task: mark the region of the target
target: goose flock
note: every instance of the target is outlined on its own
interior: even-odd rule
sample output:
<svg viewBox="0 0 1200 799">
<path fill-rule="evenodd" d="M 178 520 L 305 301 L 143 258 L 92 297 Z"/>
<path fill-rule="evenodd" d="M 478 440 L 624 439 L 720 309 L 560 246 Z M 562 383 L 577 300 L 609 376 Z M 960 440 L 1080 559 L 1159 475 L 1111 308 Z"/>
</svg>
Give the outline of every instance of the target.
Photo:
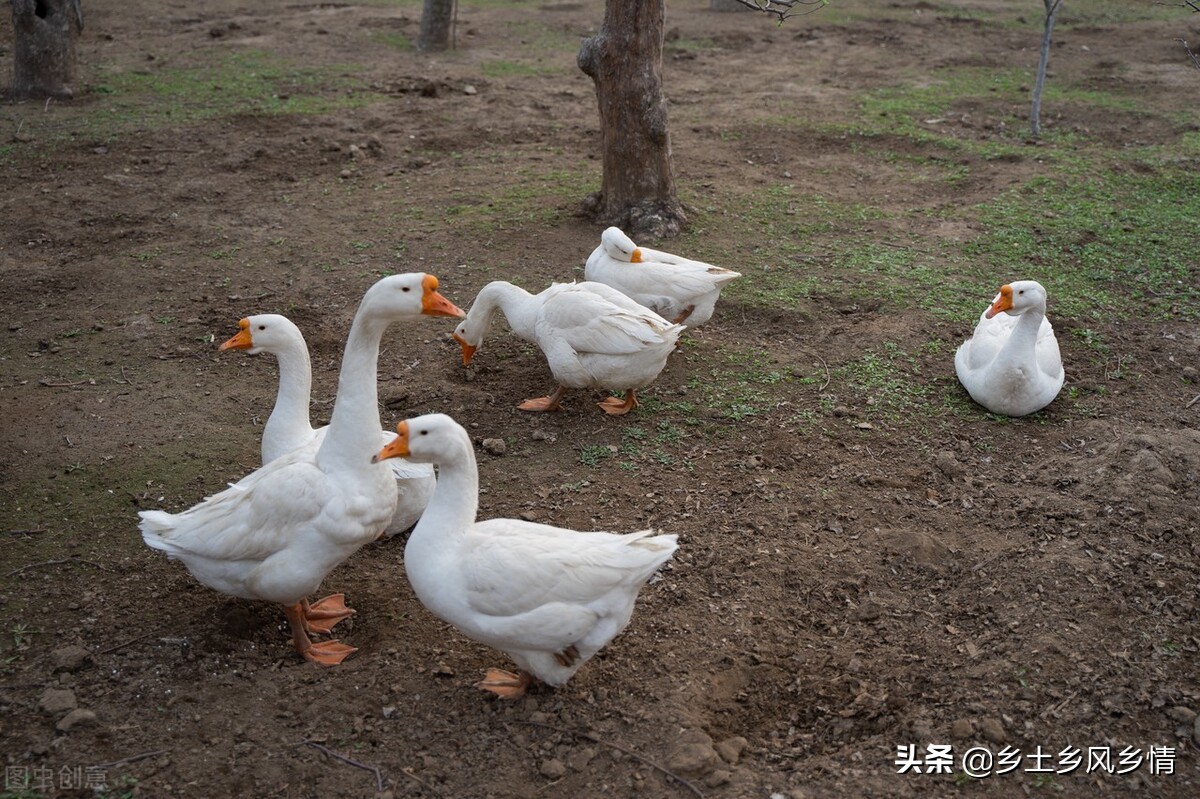
<svg viewBox="0 0 1200 799">
<path fill-rule="evenodd" d="M 569 389 L 603 389 L 623 394 L 598 403 L 605 414 L 624 415 L 638 406 L 637 394 L 661 373 L 684 330 L 710 321 L 721 289 L 740 273 L 636 245 L 618 228 L 610 226 L 586 261 L 584 282 L 553 284 L 536 295 L 503 280 L 485 285 L 467 313 L 441 295 L 437 277 L 419 272 L 379 279 L 364 295 L 348 333 L 330 425 L 315 430 L 310 423 L 311 363 L 302 333 L 290 320 L 277 314 L 248 315 L 220 349 L 273 354 L 279 365 L 277 400 L 261 435 L 262 467 L 184 512 L 141 511 L 140 531 L 146 545 L 182 562 L 197 581 L 223 594 L 282 605 L 298 655 L 323 666 L 336 666 L 356 649 L 335 639 L 315 640 L 355 613 L 340 593 L 310 602 L 326 575 L 368 543 L 412 528 L 404 549 L 405 574 L 423 606 L 469 638 L 507 654 L 519 670 L 489 669 L 477 686 L 502 698 L 520 697 L 535 680 L 559 687 L 629 624 L 638 593 L 678 548 L 677 536 L 648 529 L 634 532 L 578 531 L 516 519 L 477 520 L 479 479 L 471 437 L 458 422 L 442 413 L 401 420 L 393 434 L 380 423 L 376 380 L 381 339 L 389 323 L 431 316 L 461 319 L 452 335 L 461 347 L 464 366 L 472 360 L 498 312 L 515 335 L 540 347 L 556 386 L 547 396 L 523 400 L 516 407 L 529 412 L 555 412 Z M 973 400 L 994 414 L 1018 416 L 1038 411 L 1054 399 L 1065 380 L 1057 342 L 1046 316 L 1046 291 L 1034 280 L 1005 284 L 954 357 L 957 375 Z"/>
</svg>

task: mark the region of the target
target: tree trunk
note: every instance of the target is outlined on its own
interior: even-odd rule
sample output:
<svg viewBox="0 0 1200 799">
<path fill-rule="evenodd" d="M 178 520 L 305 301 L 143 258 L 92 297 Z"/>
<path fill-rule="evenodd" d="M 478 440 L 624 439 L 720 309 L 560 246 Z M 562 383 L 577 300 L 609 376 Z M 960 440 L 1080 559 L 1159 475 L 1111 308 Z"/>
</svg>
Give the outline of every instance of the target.
<svg viewBox="0 0 1200 799">
<path fill-rule="evenodd" d="M 75 44 L 83 25 L 82 11 L 78 0 L 12 0 L 14 35 L 14 71 L 13 92 L 15 97 L 73 97 L 76 77 L 76 63 Z"/>
<path fill-rule="evenodd" d="M 456 0 L 424 0 L 423 8 L 417 45 L 419 51 L 442 51 L 451 47 L 451 33 Z"/>
<path fill-rule="evenodd" d="M 1041 132 L 1040 115 L 1041 101 L 1050 49 L 1052 31 L 1061 5 L 1061 0 L 1043 0 L 1046 10 L 1043 36 L 1033 95 L 1030 120 L 1032 138 L 1039 138 Z"/>
<path fill-rule="evenodd" d="M 666 108 L 662 94 L 662 61 L 665 9 L 664 0 L 606 0 L 605 20 L 598 34 L 582 43 L 577 65 L 595 82 L 601 123 L 603 172 L 600 192 L 588 198 L 584 206 L 599 223 L 620 226 L 633 237 L 665 238 L 679 234 L 687 218 L 678 200 L 673 176 Z"/>
</svg>

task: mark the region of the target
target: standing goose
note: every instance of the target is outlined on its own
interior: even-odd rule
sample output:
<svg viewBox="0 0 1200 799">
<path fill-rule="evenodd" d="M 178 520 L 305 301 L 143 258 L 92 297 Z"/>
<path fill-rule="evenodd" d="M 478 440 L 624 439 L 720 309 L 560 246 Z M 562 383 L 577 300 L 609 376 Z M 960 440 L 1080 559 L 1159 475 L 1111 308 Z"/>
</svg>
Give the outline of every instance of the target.
<svg viewBox="0 0 1200 799">
<path fill-rule="evenodd" d="M 635 301 L 666 318 L 694 329 L 710 319 L 721 290 L 725 284 L 741 276 L 738 272 L 644 247 L 637 247 L 631 239 L 617 227 L 609 227 L 602 234 L 601 243 L 588 258 L 585 268 L 585 279 L 606 284 L 620 291 Z"/>
<path fill-rule="evenodd" d="M 473 448 L 467 432 L 449 416 L 433 413 L 399 423 L 396 438 L 376 455 L 378 460 L 399 456 L 438 466 L 438 482 L 431 502 L 406 544 L 404 558 L 407 577 L 424 607 L 474 640 L 507 653 L 522 671 L 519 675 L 492 668 L 477 686 L 505 698 L 521 696 L 534 678 L 558 687 L 628 625 L 639 590 L 677 548 L 677 535 L 656 535 L 650 530 L 626 534 L 582 532 L 514 519 L 494 519 L 477 522 L 479 480 Z"/>
<path fill-rule="evenodd" d="M 650 384 L 662 370 L 684 326 L 671 323 L 607 285 L 591 282 L 555 284 L 536 295 L 505 281 L 492 281 L 479 292 L 465 320 L 455 329 L 454 336 L 462 348 L 464 366 L 470 363 L 497 311 L 502 311 L 512 331 L 522 339 L 538 343 L 559 386 L 550 396 L 525 400 L 517 407 L 530 411 L 557 411 L 568 388 L 602 388 L 625 392 L 624 400 L 611 397 L 597 404 L 609 415 L 623 415 L 638 405 L 636 390 Z"/>
<path fill-rule="evenodd" d="M 395 480 L 387 465 L 374 462 L 368 454 L 379 446 L 381 430 L 377 404 L 376 370 L 381 338 L 390 322 L 427 315 L 461 317 L 463 312 L 437 292 L 437 278 L 416 272 L 384 278 L 371 287 L 362 300 L 348 336 L 329 431 L 318 447 L 299 447 L 264 465 L 231 487 L 176 515 L 157 510 L 140 512 L 140 528 L 145 544 L 183 562 L 197 580 L 214 590 L 237 597 L 281 603 L 290 626 L 296 650 L 309 660 L 324 665 L 337 665 L 355 649 L 335 641 L 312 643 L 308 632 L 327 632 L 338 620 L 352 614 L 337 595 L 310 606 L 305 597 L 316 590 L 327 573 L 381 533 L 393 515 L 397 499 Z"/>
<path fill-rule="evenodd" d="M 260 314 L 239 320 L 239 332 L 222 344 L 219 350 L 238 349 L 253 354 L 265 351 L 276 356 L 279 368 L 279 388 L 274 407 L 263 429 L 261 447 L 263 464 L 268 463 L 300 446 L 319 447 L 328 432 L 328 426 L 313 430 L 309 416 L 312 376 L 308 349 L 300 329 L 286 317 L 276 314 Z M 395 477 L 398 499 L 395 512 L 383 535 L 391 537 L 412 527 L 420 516 L 433 492 L 435 477 L 432 467 L 426 464 L 410 464 L 401 460 L 392 460 L 389 464 Z M 380 430 L 384 444 L 395 438 L 393 432 Z"/>
<path fill-rule="evenodd" d="M 983 313 L 971 338 L 965 341 L 956 352 L 955 365 L 958 378 L 973 400 L 993 413 L 1011 416 L 1024 416 L 1045 407 L 1056 397 L 1064 382 L 1064 372 L 1058 344 L 1051 325 L 1046 316 L 1046 290 L 1036 281 L 1017 281 L 1003 286 L 994 301 Z"/>
</svg>

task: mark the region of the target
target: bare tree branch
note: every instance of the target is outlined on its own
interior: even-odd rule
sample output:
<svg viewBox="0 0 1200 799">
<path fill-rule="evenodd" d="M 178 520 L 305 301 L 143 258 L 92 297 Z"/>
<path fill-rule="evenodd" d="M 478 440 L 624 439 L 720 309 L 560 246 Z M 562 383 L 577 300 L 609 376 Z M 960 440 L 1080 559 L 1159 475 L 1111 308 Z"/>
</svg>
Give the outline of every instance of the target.
<svg viewBox="0 0 1200 799">
<path fill-rule="evenodd" d="M 1188 56 L 1197 69 L 1200 69 L 1200 59 L 1190 48 L 1186 40 L 1178 39 L 1177 41 L 1181 42 Z"/>
<path fill-rule="evenodd" d="M 824 7 L 828 4 L 828 0 L 733 0 L 736 2 L 751 9 L 777 17 L 780 24 L 789 17 L 811 13 Z"/>
</svg>

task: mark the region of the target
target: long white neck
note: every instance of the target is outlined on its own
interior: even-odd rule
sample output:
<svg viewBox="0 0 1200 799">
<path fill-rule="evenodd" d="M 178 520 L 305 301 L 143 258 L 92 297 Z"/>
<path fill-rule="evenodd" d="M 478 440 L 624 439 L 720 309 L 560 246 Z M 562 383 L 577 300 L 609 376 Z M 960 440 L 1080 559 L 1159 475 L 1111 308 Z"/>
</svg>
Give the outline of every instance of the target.
<svg viewBox="0 0 1200 799">
<path fill-rule="evenodd" d="M 411 585 L 420 600 L 436 614 L 455 593 L 453 586 L 445 585 L 444 571 L 437 564 L 458 558 L 457 539 L 461 539 L 469 527 L 474 524 L 477 516 L 479 480 L 474 452 L 468 435 L 461 428 L 456 433 L 451 444 L 435 464 L 438 470 L 436 488 L 420 520 L 406 543 L 405 552 L 406 571 Z"/>
<path fill-rule="evenodd" d="M 1045 315 L 1044 307 L 1033 306 L 1027 309 L 1020 314 L 1007 342 L 997 359 L 1021 359 L 1028 360 L 1035 349 L 1038 335 Z"/>
<path fill-rule="evenodd" d="M 477 329 L 478 335 L 474 340 L 481 338 L 497 310 L 502 311 L 511 329 L 517 336 L 530 341 L 535 340 L 535 324 L 540 303 L 527 291 L 510 283 L 502 281 L 495 281 L 484 287 L 479 293 L 471 308 L 472 316 L 479 308 L 480 319 Z"/>
<path fill-rule="evenodd" d="M 307 348 L 303 342 L 295 342 L 293 346 L 289 346 L 276 352 L 279 371 L 279 387 L 274 407 L 264 427 L 261 446 L 263 464 L 267 463 L 311 440 L 313 433 L 309 415 L 312 376 L 310 358 Z"/>
<path fill-rule="evenodd" d="M 372 318 L 366 309 L 368 303 L 364 300 L 355 317 L 346 342 L 336 398 L 328 431 L 317 456 L 318 464 L 324 469 L 337 464 L 366 469 L 371 466 L 371 456 L 380 447 L 381 423 L 378 408 L 377 367 L 381 338 L 388 325 L 386 319 Z"/>
</svg>

